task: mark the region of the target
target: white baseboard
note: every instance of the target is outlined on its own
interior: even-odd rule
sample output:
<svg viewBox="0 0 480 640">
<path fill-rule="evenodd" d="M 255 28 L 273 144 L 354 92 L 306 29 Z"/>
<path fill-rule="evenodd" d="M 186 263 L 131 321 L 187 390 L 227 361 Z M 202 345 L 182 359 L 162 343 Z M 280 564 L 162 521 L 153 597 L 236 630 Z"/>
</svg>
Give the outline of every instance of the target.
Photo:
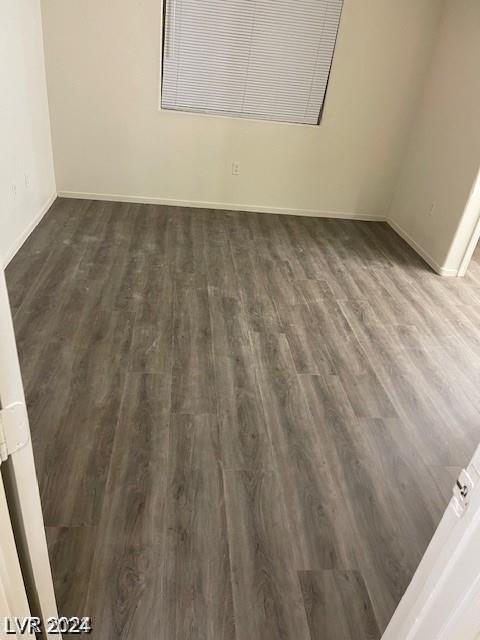
<svg viewBox="0 0 480 640">
<path fill-rule="evenodd" d="M 458 269 L 447 268 L 437 263 L 424 248 L 420 245 L 400 226 L 394 221 L 387 219 L 386 221 L 392 229 L 410 245 L 415 251 L 418 254 L 430 265 L 435 272 L 444 277 L 454 277 L 458 275 Z"/>
<path fill-rule="evenodd" d="M 36 227 L 40 222 L 51 206 L 57 197 L 57 193 L 53 193 L 41 207 L 29 225 L 20 235 L 12 245 L 4 258 L 4 268 L 6 268 L 9 263 L 13 258 Z"/>
<path fill-rule="evenodd" d="M 384 221 L 385 217 L 378 215 L 372 215 L 347 212 L 329 211 L 323 211 L 307 209 L 298 209 L 259 205 L 238 204 L 238 203 L 180 200 L 158 197 L 133 196 L 118 194 L 90 193 L 84 192 L 59 191 L 57 196 L 68 198 L 86 199 L 106 201 L 139 203 L 142 204 L 156 204 L 172 206 L 252 212 L 280 214 L 313 217 L 334 218 L 369 221 Z"/>
<path fill-rule="evenodd" d="M 222 202 L 178 200 L 167 198 L 94 193 L 65 191 L 61 191 L 51 195 L 27 228 L 10 248 L 5 259 L 5 268 L 44 216 L 57 197 L 98 200 L 102 201 L 129 202 L 143 204 L 158 204 L 172 206 L 253 212 L 280 214 L 313 217 L 385 222 L 401 237 L 441 276 L 449 277 L 458 276 L 458 270 L 439 265 L 429 254 L 426 250 L 422 247 L 400 226 L 395 222 L 379 215 L 360 214 L 351 212 L 324 211 L 305 209 L 294 209 L 270 206 L 260 206 Z"/>
</svg>

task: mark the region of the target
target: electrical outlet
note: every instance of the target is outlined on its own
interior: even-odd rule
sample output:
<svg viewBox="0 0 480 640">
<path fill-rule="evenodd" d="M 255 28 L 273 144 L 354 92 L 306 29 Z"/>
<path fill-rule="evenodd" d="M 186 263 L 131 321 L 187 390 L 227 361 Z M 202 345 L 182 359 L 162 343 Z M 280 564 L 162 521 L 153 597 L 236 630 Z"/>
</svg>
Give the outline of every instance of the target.
<svg viewBox="0 0 480 640">
<path fill-rule="evenodd" d="M 240 174 L 240 165 L 239 161 L 233 161 L 232 164 L 232 175 L 237 176 Z"/>
<path fill-rule="evenodd" d="M 24 173 L 24 181 L 25 189 L 28 190 L 30 189 L 30 177 L 28 173 Z"/>
<path fill-rule="evenodd" d="M 433 216 L 435 211 L 435 203 L 432 203 L 430 206 L 428 213 L 429 216 Z"/>
<path fill-rule="evenodd" d="M 12 199 L 16 199 L 17 195 L 17 185 L 14 183 L 12 183 L 10 187 Z"/>
</svg>

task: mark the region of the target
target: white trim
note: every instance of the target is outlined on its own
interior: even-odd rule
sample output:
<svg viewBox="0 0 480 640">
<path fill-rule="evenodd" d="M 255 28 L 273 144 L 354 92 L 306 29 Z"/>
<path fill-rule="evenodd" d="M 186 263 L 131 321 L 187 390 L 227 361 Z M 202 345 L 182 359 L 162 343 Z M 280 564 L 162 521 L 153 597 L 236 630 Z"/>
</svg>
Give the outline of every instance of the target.
<svg viewBox="0 0 480 640">
<path fill-rule="evenodd" d="M 435 272 L 444 277 L 453 277 L 457 276 L 457 269 L 451 268 L 447 268 L 438 264 L 434 258 L 420 245 L 400 226 L 394 221 L 388 218 L 386 221 L 392 229 L 412 247 L 416 252 L 421 257 L 429 264 Z"/>
<path fill-rule="evenodd" d="M 474 252 L 480 239 L 480 215 L 478 221 L 469 241 L 463 258 L 458 271 L 458 276 L 461 277 L 465 276 Z"/>
<path fill-rule="evenodd" d="M 171 198 L 132 195 L 65 191 L 61 191 L 51 195 L 30 224 L 11 247 L 4 260 L 5 268 L 42 219 L 57 197 L 76 199 L 87 199 L 104 201 L 125 202 L 144 204 L 156 204 L 170 206 L 251 212 L 323 218 L 346 219 L 351 220 L 385 222 L 401 237 L 440 275 L 446 277 L 453 277 L 461 274 L 456 269 L 446 268 L 440 265 L 405 231 L 396 222 L 381 215 L 336 211 L 328 211 L 309 209 L 298 209 L 273 206 L 242 204 L 227 202 L 219 202 L 188 200 L 179 200 Z M 480 235 L 480 223 L 474 235 Z"/>
<path fill-rule="evenodd" d="M 20 235 L 9 249 L 4 259 L 4 267 L 5 269 L 36 227 L 40 222 L 51 206 L 57 197 L 57 193 L 53 193 L 42 206 L 34 218 L 27 227 Z"/>
<path fill-rule="evenodd" d="M 459 277 L 465 276 L 471 260 L 480 238 L 480 169 L 479 171 L 471 192 L 461 221 L 459 227 L 461 229 L 463 221 L 467 218 L 472 218 L 476 219 L 475 225 L 469 239 L 466 243 L 466 247 L 458 272 Z"/>
<path fill-rule="evenodd" d="M 154 204 L 183 207 L 252 212 L 303 216 L 325 218 L 336 218 L 369 221 L 385 221 L 384 216 L 358 213 L 287 208 L 274 206 L 254 205 L 223 202 L 198 201 L 194 200 L 179 200 L 169 198 L 116 194 L 93 193 L 66 191 L 58 191 L 58 197 L 120 202 L 129 202 L 143 204 Z"/>
<path fill-rule="evenodd" d="M 15 615 L 21 617 L 31 615 L 22 574 L 17 550 L 2 476 L 0 474 L 0 638 L 7 638 L 5 615 L 12 619 Z M 28 633 L 28 639 L 33 640 L 33 636 Z M 15 634 L 15 638 L 20 637 Z"/>
</svg>

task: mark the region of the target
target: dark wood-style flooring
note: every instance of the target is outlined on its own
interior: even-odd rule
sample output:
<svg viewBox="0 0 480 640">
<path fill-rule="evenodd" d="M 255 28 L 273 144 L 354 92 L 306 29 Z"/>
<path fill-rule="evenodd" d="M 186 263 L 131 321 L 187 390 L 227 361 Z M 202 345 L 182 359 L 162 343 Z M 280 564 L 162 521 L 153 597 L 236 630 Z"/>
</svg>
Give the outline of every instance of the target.
<svg viewBox="0 0 480 640">
<path fill-rule="evenodd" d="M 449 499 L 456 472 L 469 461 L 480 438 L 480 255 L 464 279 L 441 279 L 385 224 L 58 199 L 8 268 L 7 275 L 34 441 L 34 449 L 60 613 L 94 617 L 94 637 L 103 640 L 378 640 L 410 580 Z"/>
</svg>

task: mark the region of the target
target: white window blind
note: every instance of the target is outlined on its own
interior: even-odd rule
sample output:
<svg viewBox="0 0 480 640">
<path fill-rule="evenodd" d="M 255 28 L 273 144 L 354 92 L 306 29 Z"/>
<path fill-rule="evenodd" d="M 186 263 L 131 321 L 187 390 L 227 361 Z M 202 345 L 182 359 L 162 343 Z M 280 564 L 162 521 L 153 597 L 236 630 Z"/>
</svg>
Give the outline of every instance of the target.
<svg viewBox="0 0 480 640">
<path fill-rule="evenodd" d="M 161 106 L 166 109 L 228 115 L 309 124 L 318 124 L 324 101 L 342 7 L 343 0 L 165 0 Z"/>
</svg>

